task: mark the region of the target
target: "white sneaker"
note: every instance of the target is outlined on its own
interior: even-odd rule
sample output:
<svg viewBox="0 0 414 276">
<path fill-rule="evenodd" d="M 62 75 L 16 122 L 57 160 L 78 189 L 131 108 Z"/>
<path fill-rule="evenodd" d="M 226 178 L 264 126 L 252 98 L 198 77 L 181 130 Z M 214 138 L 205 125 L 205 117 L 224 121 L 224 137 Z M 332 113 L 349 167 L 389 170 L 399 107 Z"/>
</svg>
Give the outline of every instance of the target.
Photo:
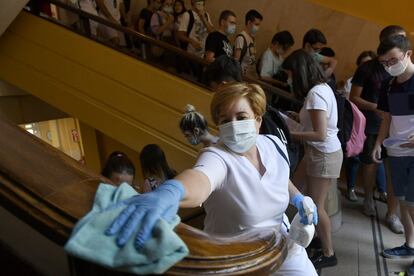
<svg viewBox="0 0 414 276">
<path fill-rule="evenodd" d="M 387 193 L 385 192 L 381 192 L 383 193 L 379 193 L 379 200 L 383 202 L 387 203 Z"/>
<path fill-rule="evenodd" d="M 376 214 L 376 212 L 373 198 L 365 198 L 364 201 L 363 209 L 363 213 L 367 216 L 374 217 Z"/>
<path fill-rule="evenodd" d="M 349 189 L 347 192 L 347 198 L 352 202 L 357 202 L 358 200 L 358 198 L 356 194 L 354 189 Z"/>
<path fill-rule="evenodd" d="M 388 215 L 387 213 L 386 218 L 386 223 L 390 230 L 395 233 L 397 234 L 401 234 L 404 233 L 404 228 L 398 216 L 394 214 L 392 215 Z"/>
</svg>

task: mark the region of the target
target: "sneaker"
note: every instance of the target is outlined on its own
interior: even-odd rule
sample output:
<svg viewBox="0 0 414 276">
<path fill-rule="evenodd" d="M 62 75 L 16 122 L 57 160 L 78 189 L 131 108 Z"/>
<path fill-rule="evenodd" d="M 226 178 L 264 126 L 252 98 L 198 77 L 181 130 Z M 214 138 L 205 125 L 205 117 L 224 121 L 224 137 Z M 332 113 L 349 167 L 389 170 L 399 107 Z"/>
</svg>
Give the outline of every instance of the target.
<svg viewBox="0 0 414 276">
<path fill-rule="evenodd" d="M 394 214 L 392 215 L 388 215 L 387 213 L 386 219 L 386 223 L 390 230 L 395 233 L 398 234 L 403 234 L 404 232 L 404 228 L 398 216 Z"/>
<path fill-rule="evenodd" d="M 414 256 L 414 248 L 409 248 L 405 243 L 404 245 L 397 247 L 389 249 L 385 249 L 382 254 L 384 258 L 397 259 L 413 258 Z"/>
<path fill-rule="evenodd" d="M 349 189 L 347 192 L 347 196 L 348 200 L 350 200 L 352 202 L 357 202 L 358 200 L 358 198 L 356 194 L 354 189 Z"/>
<path fill-rule="evenodd" d="M 374 217 L 376 214 L 374 202 L 373 198 L 365 198 L 364 200 L 363 213 L 367 216 Z"/>
<path fill-rule="evenodd" d="M 312 258 L 311 260 L 316 270 L 322 268 L 327 267 L 336 266 L 338 261 L 337 260 L 336 256 L 334 253 L 333 255 L 328 257 L 328 256 L 323 255 L 322 251 L 321 253 Z"/>
<path fill-rule="evenodd" d="M 414 276 L 414 261 L 410 266 L 407 271 L 407 275 L 410 276 Z"/>
<path fill-rule="evenodd" d="M 380 193 L 379 194 L 379 200 L 386 203 L 387 201 L 387 194 L 386 192 L 382 192 Z"/>
</svg>

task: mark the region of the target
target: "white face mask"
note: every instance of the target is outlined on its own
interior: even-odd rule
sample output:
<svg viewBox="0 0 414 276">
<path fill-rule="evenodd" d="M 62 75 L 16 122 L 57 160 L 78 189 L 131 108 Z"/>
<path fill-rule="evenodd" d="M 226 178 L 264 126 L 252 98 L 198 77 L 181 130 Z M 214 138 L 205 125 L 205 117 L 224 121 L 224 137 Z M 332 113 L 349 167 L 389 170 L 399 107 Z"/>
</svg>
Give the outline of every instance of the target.
<svg viewBox="0 0 414 276">
<path fill-rule="evenodd" d="M 251 34 L 254 35 L 258 32 L 259 28 L 258 26 L 254 25 L 253 26 L 251 30 Z"/>
<path fill-rule="evenodd" d="M 403 60 L 398 61 L 398 63 L 388 67 L 386 66 L 384 67 L 385 69 L 391 76 L 396 77 L 397 77 L 403 74 L 405 71 L 408 65 L 408 61 L 406 59 L 406 55 Z"/>
<path fill-rule="evenodd" d="M 231 35 L 235 33 L 236 31 L 236 26 L 235 24 L 232 24 L 228 25 L 228 26 L 226 30 L 226 33 L 229 35 Z"/>
<path fill-rule="evenodd" d="M 163 9 L 164 12 L 168 14 L 173 14 L 174 11 L 172 6 L 164 6 Z"/>
<path fill-rule="evenodd" d="M 255 119 L 250 119 L 248 120 L 232 121 L 219 126 L 220 135 L 220 141 L 224 143 L 229 149 L 236 153 L 242 153 L 246 152 L 256 144 L 257 131 L 256 130 Z"/>
</svg>

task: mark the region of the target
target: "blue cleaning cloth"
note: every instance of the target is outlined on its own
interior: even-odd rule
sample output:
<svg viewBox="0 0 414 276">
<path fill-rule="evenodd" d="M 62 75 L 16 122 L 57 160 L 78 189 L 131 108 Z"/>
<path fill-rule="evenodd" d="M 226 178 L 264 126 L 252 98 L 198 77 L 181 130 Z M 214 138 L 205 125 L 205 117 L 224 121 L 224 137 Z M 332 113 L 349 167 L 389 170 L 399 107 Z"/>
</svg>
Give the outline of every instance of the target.
<svg viewBox="0 0 414 276">
<path fill-rule="evenodd" d="M 116 244 L 116 236 L 106 236 L 104 232 L 127 205 L 122 205 L 114 209 L 108 207 L 113 205 L 138 194 L 130 185 L 125 183 L 118 187 L 105 184 L 100 184 L 96 193 L 92 210 L 77 223 L 69 239 L 64 248 L 67 253 L 74 256 L 109 268 L 137 274 L 161 274 L 188 255 L 189 251 L 185 244 L 173 230 L 180 221 L 178 215 L 174 222 L 170 224 L 160 219 L 153 230 L 151 239 L 146 243 L 143 249 L 137 251 L 134 246 L 134 238 L 131 238 L 123 248 L 119 248 Z M 135 237 L 136 231 L 133 236 Z"/>
</svg>

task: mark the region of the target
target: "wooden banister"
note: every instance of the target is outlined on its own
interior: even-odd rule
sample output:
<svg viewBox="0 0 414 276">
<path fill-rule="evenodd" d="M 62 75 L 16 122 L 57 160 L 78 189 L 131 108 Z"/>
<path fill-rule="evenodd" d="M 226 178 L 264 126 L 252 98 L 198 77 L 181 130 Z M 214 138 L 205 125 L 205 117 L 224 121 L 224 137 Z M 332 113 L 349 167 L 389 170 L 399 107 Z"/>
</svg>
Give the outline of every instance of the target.
<svg viewBox="0 0 414 276">
<path fill-rule="evenodd" d="M 89 170 L 61 152 L 5 119 L 0 117 L 0 204 L 10 212 L 59 245 L 64 245 L 68 238 L 77 220 L 86 214 L 91 208 L 95 192 L 99 183 L 109 181 L 103 177 Z M 287 253 L 286 241 L 282 236 L 269 229 L 256 232 L 245 233 L 231 238 L 218 238 L 181 223 L 175 230 L 190 249 L 190 255 L 168 271 L 167 275 L 266 275 L 280 266 L 285 258 Z M 182 217 L 184 223 L 187 217 Z"/>
</svg>

